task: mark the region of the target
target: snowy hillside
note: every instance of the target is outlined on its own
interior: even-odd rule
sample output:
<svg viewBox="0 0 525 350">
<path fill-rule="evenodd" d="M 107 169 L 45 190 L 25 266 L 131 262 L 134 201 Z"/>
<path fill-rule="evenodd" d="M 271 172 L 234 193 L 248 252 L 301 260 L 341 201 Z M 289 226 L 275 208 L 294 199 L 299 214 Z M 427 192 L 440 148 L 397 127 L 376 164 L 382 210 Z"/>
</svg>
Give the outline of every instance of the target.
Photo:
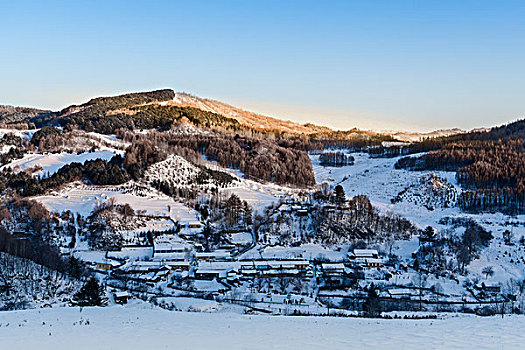
<svg viewBox="0 0 525 350">
<path fill-rule="evenodd" d="M 458 183 L 455 172 L 406 170 L 395 166 L 412 145 L 383 135 L 355 130 L 336 132 L 262 117 L 218 102 L 163 90 L 97 99 L 51 114 L 34 130 L 0 129 L 0 245 L 3 266 L 0 270 L 0 306 L 7 310 L 35 309 L 0 314 L 0 347 L 25 348 L 41 344 L 50 348 L 64 341 L 80 349 L 105 344 L 108 348 L 207 347 L 218 344 L 234 348 L 278 348 L 288 342 L 303 348 L 397 347 L 414 348 L 472 344 L 461 325 L 469 324 L 471 331 L 492 326 L 477 348 L 493 345 L 502 328 L 510 334 L 511 341 L 523 319 L 514 315 L 500 324 L 496 318 L 480 319 L 476 315 L 521 314 L 525 312 L 525 215 L 464 211 L 458 204 L 466 188 Z M 309 133 L 320 132 L 317 139 L 246 128 L 240 124 Z M 23 329 L 36 334 L 25 343 L 15 343 Z M 98 308 L 76 309 L 72 305 L 102 306 Z M 427 338 L 416 337 L 423 330 Z M 48 253 L 52 261 L 41 258 Z"/>
<path fill-rule="evenodd" d="M 75 162 L 83 163 L 88 160 L 101 159 L 109 161 L 116 153 L 108 150 L 101 150 L 103 151 L 87 152 L 79 154 L 71 153 L 39 154 L 28 154 L 23 158 L 12 162 L 8 165 L 5 165 L 3 168 L 11 167 L 15 172 L 19 171 L 32 170 L 32 174 L 40 176 L 49 176 L 55 173 L 59 169 L 65 165 Z"/>
<path fill-rule="evenodd" d="M 416 223 L 422 228 L 429 225 L 449 234 L 461 234 L 458 228 L 443 221 L 446 217 L 447 221 L 471 219 L 480 224 L 494 234 L 495 238 L 489 247 L 478 260 L 472 262 L 472 272 L 478 275 L 479 280 L 486 278 L 480 273 L 484 266 L 495 266 L 497 273 L 489 277 L 488 282 L 505 282 L 511 279 L 520 280 L 525 278 L 525 264 L 521 262 L 525 252 L 525 247 L 515 247 L 521 243 L 517 242 L 525 235 L 525 215 L 511 216 L 500 213 L 493 213 L 476 214 L 462 212 L 459 208 L 452 205 L 446 206 L 438 204 L 446 202 L 461 192 L 453 172 L 436 171 L 432 172 L 427 171 L 419 172 L 395 169 L 394 165 L 399 158 L 371 158 L 366 154 L 353 154 L 355 158 L 355 165 L 339 168 L 329 168 L 318 165 L 318 156 L 311 156 L 317 182 L 326 182 L 333 185 L 340 184 L 348 195 L 366 194 L 371 200 L 375 207 L 386 213 L 391 213 L 403 216 Z M 509 223 L 512 223 L 513 244 L 509 245 L 503 244 L 503 232 L 509 228 Z M 443 195 L 443 189 L 447 192 L 452 194 Z M 436 177 L 430 178 L 430 174 Z"/>
<path fill-rule="evenodd" d="M 182 92 L 176 93 L 172 103 L 177 105 L 193 107 L 227 116 L 237 120 L 242 124 L 248 125 L 257 129 L 279 129 L 286 132 L 301 133 L 310 133 L 330 130 L 325 127 L 316 126 L 312 124 L 307 125 L 303 125 L 293 122 L 266 116 L 244 110 L 227 104 L 222 102 L 210 99 L 202 98 Z"/>
</svg>

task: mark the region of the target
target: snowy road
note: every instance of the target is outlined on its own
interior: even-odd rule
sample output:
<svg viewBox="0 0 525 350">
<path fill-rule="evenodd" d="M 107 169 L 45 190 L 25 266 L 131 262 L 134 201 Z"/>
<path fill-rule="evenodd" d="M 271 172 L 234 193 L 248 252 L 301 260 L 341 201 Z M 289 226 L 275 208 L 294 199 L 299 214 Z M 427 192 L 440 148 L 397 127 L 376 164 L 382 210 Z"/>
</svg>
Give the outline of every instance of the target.
<svg viewBox="0 0 525 350">
<path fill-rule="evenodd" d="M 172 312 L 141 307 L 84 308 L 80 313 L 78 308 L 62 308 L 9 312 L 0 312 L 0 349 L 73 349 L 77 350 L 114 349 L 247 349 L 449 349 L 522 349 L 522 330 L 525 325 L 525 317 L 518 316 L 483 318 L 468 316 L 449 317 L 443 320 L 381 320 L 319 317 L 291 317 L 251 316 L 228 313 L 194 313 Z"/>
</svg>

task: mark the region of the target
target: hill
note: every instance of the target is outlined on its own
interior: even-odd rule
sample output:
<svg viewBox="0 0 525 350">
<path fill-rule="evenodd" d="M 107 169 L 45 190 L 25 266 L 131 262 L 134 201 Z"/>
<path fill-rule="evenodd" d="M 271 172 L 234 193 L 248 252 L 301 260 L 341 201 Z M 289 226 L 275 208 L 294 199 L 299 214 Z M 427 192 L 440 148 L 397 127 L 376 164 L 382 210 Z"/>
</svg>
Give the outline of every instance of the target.
<svg viewBox="0 0 525 350">
<path fill-rule="evenodd" d="M 35 117 L 42 114 L 48 113 L 51 111 L 39 109 L 27 107 L 19 107 L 7 105 L 0 105 L 0 123 L 8 124 L 19 123 Z"/>
<path fill-rule="evenodd" d="M 325 126 L 321 126 L 310 123 L 301 124 L 294 122 L 271 117 L 248 111 L 242 109 L 216 100 L 200 97 L 186 93 L 176 93 L 173 101 L 168 103 L 170 105 L 175 105 L 183 107 L 191 107 L 225 116 L 233 119 L 249 129 L 253 129 L 263 134 L 282 133 L 290 136 L 299 135 L 306 136 L 312 142 L 320 142 L 327 147 L 356 147 L 372 145 L 378 145 L 385 141 L 393 141 L 394 139 L 389 135 L 372 131 L 366 131 L 355 128 L 346 131 L 340 130 L 334 130 Z"/>
<path fill-rule="evenodd" d="M 385 134 L 388 134 L 400 141 L 412 142 L 416 142 L 428 138 L 445 137 L 454 135 L 467 133 L 467 131 L 457 128 L 451 129 L 441 129 L 429 132 L 419 132 L 397 131 L 384 131 Z"/>
<path fill-rule="evenodd" d="M 396 167 L 413 170 L 438 170 L 455 171 L 457 180 L 468 191 L 464 191 L 459 199 L 459 203 L 463 209 L 474 211 L 499 210 L 514 213 L 523 213 L 525 206 L 525 184 L 523 180 L 525 172 L 522 166 L 525 159 L 524 145 L 525 131 L 525 120 L 520 120 L 515 122 L 485 130 L 425 140 L 413 144 L 408 147 L 411 153 L 430 152 L 418 157 L 406 157 L 401 159 L 396 163 Z"/>
<path fill-rule="evenodd" d="M 171 88 L 152 91 L 132 93 L 115 96 L 94 98 L 83 104 L 69 106 L 59 111 L 54 112 L 17 107 L 4 108 L 4 113 L 0 107 L 0 121 L 8 124 L 24 122 L 39 128 L 47 126 L 62 127 L 69 130 L 77 128 L 90 132 L 96 132 L 106 134 L 114 134 L 118 129 L 139 130 L 148 129 L 167 130 L 184 123 L 191 123 L 194 127 L 239 133 L 243 135 L 274 139 L 284 145 L 304 150 L 315 149 L 322 147 L 350 147 L 355 148 L 379 145 L 384 141 L 395 141 L 395 138 L 387 134 L 360 130 L 355 128 L 347 131 L 333 130 L 327 127 L 315 125 L 311 123 L 301 124 L 266 116 L 241 109 L 216 100 L 199 97 L 185 93 L 175 93 Z"/>
<path fill-rule="evenodd" d="M 278 130 L 286 133 L 311 134 L 321 132 L 331 131 L 329 127 L 319 126 L 310 123 L 306 124 L 302 124 L 266 116 L 241 109 L 222 102 L 211 99 L 198 97 L 187 93 L 177 92 L 173 100 L 170 104 L 186 107 L 191 107 L 225 116 L 237 120 L 240 124 L 264 131 Z"/>
</svg>

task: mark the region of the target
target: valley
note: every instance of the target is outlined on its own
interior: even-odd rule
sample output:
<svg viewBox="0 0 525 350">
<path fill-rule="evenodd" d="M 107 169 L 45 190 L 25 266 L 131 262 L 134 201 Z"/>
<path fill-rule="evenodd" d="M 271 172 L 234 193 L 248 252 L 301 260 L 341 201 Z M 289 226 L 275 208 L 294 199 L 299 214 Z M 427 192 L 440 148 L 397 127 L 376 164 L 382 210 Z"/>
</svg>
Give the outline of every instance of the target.
<svg viewBox="0 0 525 350">
<path fill-rule="evenodd" d="M 238 114 L 218 115 L 225 105 L 200 112 L 194 102 L 188 107 L 172 91 L 161 91 L 92 100 L 86 104 L 27 119 L 27 128 L 3 129 L 1 223 L 0 249 L 14 264 L 0 284 L 0 308 L 6 311 L 52 307 L 147 305 L 156 309 L 302 317 L 311 316 L 392 318 L 405 315 L 419 319 L 435 319 L 459 313 L 474 315 L 519 314 L 525 310 L 525 215 L 496 210 L 466 211 L 458 204 L 467 188 L 458 181 L 457 170 L 398 166 L 434 154 L 424 142 L 392 141 L 390 136 L 356 131 L 345 133 L 314 129 L 309 135 L 287 131 L 280 135 L 243 125 L 257 114 L 234 122 L 227 119 Z M 126 112 L 126 118 L 141 118 L 141 124 L 150 128 L 125 128 L 115 116 L 124 109 L 144 109 L 144 104 L 158 107 L 143 115 Z M 25 272 L 28 261 L 45 267 L 21 293 L 15 286 Z M 454 133 L 437 138 L 444 143 L 471 135 Z M 71 122 L 83 118 L 84 127 L 73 127 Z M 58 294 L 49 292 L 58 285 L 65 286 Z M 159 114 L 164 105 L 183 110 L 168 109 Z M 42 246 L 50 253 L 39 254 Z"/>
</svg>

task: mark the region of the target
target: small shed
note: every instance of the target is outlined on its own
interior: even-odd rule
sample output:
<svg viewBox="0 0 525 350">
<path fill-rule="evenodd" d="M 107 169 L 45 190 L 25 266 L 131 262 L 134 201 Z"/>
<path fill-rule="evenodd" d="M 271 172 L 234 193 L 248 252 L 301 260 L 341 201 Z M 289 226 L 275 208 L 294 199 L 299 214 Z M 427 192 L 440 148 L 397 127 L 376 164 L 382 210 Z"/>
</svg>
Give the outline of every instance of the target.
<svg viewBox="0 0 525 350">
<path fill-rule="evenodd" d="M 115 292 L 114 291 L 113 296 L 115 303 L 122 304 L 127 304 L 128 301 L 130 297 L 131 297 L 129 293 L 125 291 L 121 292 Z"/>
</svg>

